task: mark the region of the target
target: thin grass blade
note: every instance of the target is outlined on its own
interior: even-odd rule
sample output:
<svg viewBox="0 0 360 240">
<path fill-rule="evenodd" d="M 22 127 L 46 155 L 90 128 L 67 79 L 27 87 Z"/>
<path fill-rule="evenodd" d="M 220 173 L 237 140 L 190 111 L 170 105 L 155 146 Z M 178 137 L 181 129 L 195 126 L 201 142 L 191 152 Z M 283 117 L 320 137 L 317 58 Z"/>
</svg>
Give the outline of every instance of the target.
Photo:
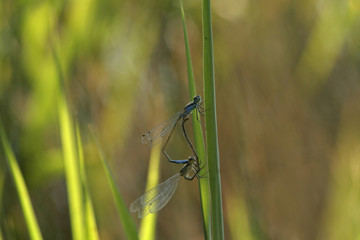
<svg viewBox="0 0 360 240">
<path fill-rule="evenodd" d="M 133 240 L 138 239 L 136 227 L 134 222 L 122 197 L 117 185 L 114 177 L 109 166 L 104 153 L 100 144 L 97 139 L 95 134 L 93 130 L 91 129 L 92 136 L 96 144 L 100 159 L 104 168 L 105 173 L 113 195 L 118 212 L 121 221 L 124 229 L 125 234 L 127 239 Z"/>
<path fill-rule="evenodd" d="M 211 204 L 210 199 L 209 178 L 201 178 L 199 181 L 199 185 L 201 202 L 203 222 L 204 231 L 205 239 L 211 239 L 211 223 L 210 206 Z M 183 28 L 185 44 L 187 65 L 188 79 L 189 88 L 190 94 L 191 99 L 197 95 L 196 88 L 193 71 L 190 51 L 190 47 L 188 39 L 186 24 L 185 15 L 182 0 L 180 0 L 180 4 L 182 17 Z M 195 145 L 195 149 L 199 157 L 200 164 L 206 161 L 205 149 L 205 145 L 203 135 L 201 123 L 197 122 L 196 111 L 192 112 L 192 119 L 194 135 Z"/>
<path fill-rule="evenodd" d="M 63 77 L 59 61 L 54 50 L 54 58 L 58 73 L 58 80 L 57 107 L 61 138 L 64 161 L 64 165 L 69 205 L 71 223 L 73 239 L 76 240 L 81 240 L 85 239 L 85 234 L 84 230 L 85 226 L 84 221 L 84 199 L 80 174 L 75 134 L 73 123 L 73 119 L 71 116 L 65 94 L 63 89 Z"/>
<path fill-rule="evenodd" d="M 86 239 L 91 240 L 96 240 L 100 239 L 99 237 L 98 228 L 96 222 L 95 215 L 91 198 L 87 181 L 85 170 L 85 166 L 81 136 L 78 121 L 76 121 L 75 125 L 77 142 L 80 167 L 80 174 L 82 185 L 84 192 L 85 217 L 84 215 L 85 224 L 86 228 L 85 229 L 85 235 Z"/>
<path fill-rule="evenodd" d="M 148 174 L 147 181 L 146 189 L 150 189 L 155 186 L 159 183 L 160 161 L 161 147 L 161 143 L 152 148 L 149 164 Z M 155 213 L 156 214 L 151 214 L 147 216 L 148 217 L 142 219 L 139 234 L 140 239 L 145 240 L 155 240 L 157 214 Z"/>
<path fill-rule="evenodd" d="M 212 227 L 212 238 L 219 240 L 224 239 L 223 218 L 221 186 L 220 169 L 220 164 L 218 144 L 216 109 L 215 83 L 214 66 L 213 43 L 213 39 L 211 17 L 211 7 L 210 0 L 203 0 L 203 10 L 202 14 L 203 22 L 203 43 L 204 85 L 205 105 L 206 113 L 205 111 L 206 133 L 207 152 L 208 160 L 211 199 Z"/>
<path fill-rule="evenodd" d="M 1 120 L 0 121 L 0 136 L 4 151 L 6 157 L 5 158 L 9 168 L 10 174 L 15 185 L 19 198 L 22 209 L 25 219 L 26 224 L 29 231 L 30 239 L 39 240 L 43 239 L 34 211 L 28 191 L 22 174 L 12 149 L 9 143 Z"/>
</svg>

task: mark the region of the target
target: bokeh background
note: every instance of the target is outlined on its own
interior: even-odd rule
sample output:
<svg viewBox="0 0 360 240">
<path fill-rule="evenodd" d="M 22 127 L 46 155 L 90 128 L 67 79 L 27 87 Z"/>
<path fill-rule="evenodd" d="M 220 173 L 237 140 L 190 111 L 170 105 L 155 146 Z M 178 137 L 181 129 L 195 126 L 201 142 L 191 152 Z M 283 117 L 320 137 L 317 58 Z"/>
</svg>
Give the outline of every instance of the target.
<svg viewBox="0 0 360 240">
<path fill-rule="evenodd" d="M 218 126 L 225 235 L 226 239 L 353 239 L 360 236 L 360 6 L 359 0 L 320 0 L 288 1 L 212 0 Z M 142 193 L 145 187 L 150 149 L 139 141 L 141 134 L 181 109 L 190 99 L 187 85 L 185 53 L 179 5 L 179 1 L 122 1 L 106 0 L 50 1 L 0 0 L 0 115 L 26 181 L 44 239 L 71 239 L 71 232 L 55 98 L 57 75 L 52 48 L 59 56 L 71 110 L 78 116 L 83 137 L 87 173 L 101 239 L 124 239 L 124 233 L 96 149 L 88 133 L 88 124 L 95 128 L 125 201 L 128 205 Z M 158 216 L 157 239 L 203 239 L 199 195 L 197 182 L 180 181 L 178 189 L 173 198 Z M 1 148 L 0 163 L 1 216 L 0 228 L 5 239 L 27 239 L 28 235 L 16 192 L 8 172 Z M 185 0 L 184 3 L 198 94 L 202 95 L 202 43 L 201 2 Z M 178 158 L 187 157 L 189 153 L 179 132 L 173 139 L 168 151 Z M 161 158 L 161 181 L 180 170 Z"/>
</svg>

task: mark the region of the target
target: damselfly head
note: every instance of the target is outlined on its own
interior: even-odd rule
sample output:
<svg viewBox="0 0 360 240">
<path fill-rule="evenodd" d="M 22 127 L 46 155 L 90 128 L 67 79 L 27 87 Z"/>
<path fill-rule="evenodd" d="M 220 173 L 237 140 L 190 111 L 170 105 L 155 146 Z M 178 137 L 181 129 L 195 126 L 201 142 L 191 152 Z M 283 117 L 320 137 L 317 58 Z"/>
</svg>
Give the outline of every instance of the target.
<svg viewBox="0 0 360 240">
<path fill-rule="evenodd" d="M 188 163 L 186 164 L 192 165 L 196 165 L 194 166 L 198 165 L 196 158 L 193 156 L 192 156 L 188 158 Z"/>
<path fill-rule="evenodd" d="M 197 177 L 197 175 L 200 170 L 198 163 L 195 157 L 190 157 L 189 156 L 188 161 L 186 164 L 180 171 L 181 176 L 182 176 L 187 180 L 193 180 L 196 175 Z"/>
<path fill-rule="evenodd" d="M 198 95 L 194 97 L 193 102 L 196 103 L 200 103 L 201 101 L 201 97 L 202 96 Z"/>
</svg>

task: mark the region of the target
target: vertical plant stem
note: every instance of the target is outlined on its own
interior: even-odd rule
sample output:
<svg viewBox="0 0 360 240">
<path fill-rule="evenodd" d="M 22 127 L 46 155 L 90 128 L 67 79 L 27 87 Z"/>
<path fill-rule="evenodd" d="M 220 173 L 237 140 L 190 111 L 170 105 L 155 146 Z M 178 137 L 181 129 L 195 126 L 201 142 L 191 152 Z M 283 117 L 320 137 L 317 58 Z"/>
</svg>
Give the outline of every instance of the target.
<svg viewBox="0 0 360 240">
<path fill-rule="evenodd" d="M 123 198 L 116 183 L 116 181 L 100 144 L 95 134 L 95 132 L 90 126 L 90 130 L 93 138 L 96 144 L 99 156 L 103 166 L 106 176 L 114 198 L 117 210 L 123 226 L 126 239 L 133 240 L 137 240 L 138 236 L 135 224 L 130 214 Z"/>
<path fill-rule="evenodd" d="M 98 228 L 96 223 L 95 214 L 92 201 L 89 190 L 89 188 L 85 171 L 85 163 L 82 142 L 78 120 L 76 120 L 75 125 L 76 136 L 78 151 L 79 164 L 81 183 L 82 181 L 82 186 L 84 193 L 84 213 L 85 235 L 85 239 L 90 240 L 98 240 L 100 239 L 98 231 Z"/>
<path fill-rule="evenodd" d="M 224 238 L 223 223 L 221 186 L 218 141 L 217 130 L 216 108 L 215 85 L 214 67 L 213 44 L 211 16 L 211 9 L 210 0 L 203 0 L 203 7 L 202 11 L 203 23 L 203 48 L 204 80 L 205 107 L 206 111 L 205 113 L 206 129 L 206 136 L 209 171 L 210 189 L 211 193 L 212 231 L 213 239 L 219 240 Z"/>
<path fill-rule="evenodd" d="M 161 141 L 158 145 L 153 147 L 151 153 L 149 164 L 147 182 L 146 190 L 148 190 L 157 185 L 158 185 L 159 181 L 160 173 L 160 165 L 161 145 Z M 149 215 L 141 220 L 141 226 L 139 230 L 139 239 L 146 240 L 152 240 L 156 239 L 156 229 L 157 217 L 157 213 L 154 213 Z"/>
<path fill-rule="evenodd" d="M 68 104 L 64 87 L 64 79 L 59 59 L 56 50 L 53 48 L 53 55 L 58 75 L 57 102 L 57 106 L 59 125 L 60 134 L 62 146 L 64 162 L 64 166 L 68 197 L 70 216 L 73 240 L 80 240 L 85 239 L 84 208 L 84 198 L 80 175 L 80 166 L 78 155 L 78 151 L 76 143 L 76 138 L 74 124 L 72 116 L 71 116 Z"/>
<path fill-rule="evenodd" d="M 201 202 L 204 232 L 205 239 L 211 239 L 211 224 L 210 203 L 210 199 L 209 178 L 200 178 L 199 181 L 199 186 Z M 180 4 L 182 17 L 184 36 L 186 53 L 187 64 L 188 80 L 190 95 L 191 99 L 197 95 L 193 71 L 191 58 L 190 51 L 190 47 L 188 39 L 186 26 L 185 15 L 183 7 L 182 0 L 180 0 Z M 206 161 L 205 147 L 201 123 L 197 120 L 196 111 L 192 112 L 192 120 L 194 133 L 195 147 L 197 153 L 199 158 L 199 163 L 201 164 Z"/>
<path fill-rule="evenodd" d="M 27 187 L 19 166 L 15 157 L 15 155 L 9 143 L 1 120 L 0 121 L 0 137 L 6 157 L 5 158 L 8 165 L 10 174 L 13 181 L 15 185 L 16 190 L 18 194 L 20 202 L 27 226 L 29 233 L 30 239 L 35 240 L 43 240 L 42 236 L 35 214 L 31 201 Z M 1 238 L 1 231 L 0 233 L 0 240 Z"/>
<path fill-rule="evenodd" d="M 84 214 L 83 195 L 80 177 L 79 164 L 78 157 L 77 159 L 76 142 L 74 132 L 73 122 L 69 112 L 65 98 L 63 94 L 59 93 L 58 100 L 58 109 L 60 128 L 60 132 L 62 144 L 64 159 L 64 164 L 68 193 L 69 204 L 72 228 L 73 235 L 73 239 L 84 239 Z"/>
</svg>

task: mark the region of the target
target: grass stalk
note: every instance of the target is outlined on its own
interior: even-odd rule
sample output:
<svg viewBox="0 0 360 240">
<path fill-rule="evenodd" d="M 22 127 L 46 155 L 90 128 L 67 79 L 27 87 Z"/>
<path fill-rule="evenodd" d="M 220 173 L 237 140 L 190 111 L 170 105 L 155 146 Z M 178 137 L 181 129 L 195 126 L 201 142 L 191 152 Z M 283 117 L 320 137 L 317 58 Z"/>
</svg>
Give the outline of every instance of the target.
<svg viewBox="0 0 360 240">
<path fill-rule="evenodd" d="M 80 240 L 85 239 L 84 208 L 84 198 L 80 175 L 79 160 L 77 153 L 77 149 L 73 119 L 70 113 L 63 86 L 63 77 L 59 61 L 54 50 L 54 56 L 58 74 L 57 106 L 60 131 L 64 162 L 64 166 L 68 196 L 70 215 L 73 239 L 76 240 Z"/>
<path fill-rule="evenodd" d="M 105 173 L 112 192 L 115 202 L 117 210 L 123 226 L 126 237 L 126 239 L 133 240 L 137 240 L 138 236 L 135 224 L 130 214 L 117 185 L 116 182 L 104 153 L 100 144 L 98 141 L 94 132 L 92 129 L 90 129 L 94 140 L 97 146 L 98 151 L 100 159 L 104 168 Z"/>
<path fill-rule="evenodd" d="M 160 171 L 160 165 L 161 145 L 161 141 L 160 143 L 152 148 L 149 164 L 149 165 L 146 190 L 148 190 L 157 185 L 158 185 L 159 181 Z M 155 214 L 150 214 L 144 218 L 143 218 L 141 222 L 141 226 L 139 232 L 139 238 L 143 240 L 151 240 L 156 239 L 155 235 L 156 231 L 156 227 L 157 213 L 153 213 Z"/>
<path fill-rule="evenodd" d="M 15 185 L 19 198 L 22 209 L 25 219 L 26 224 L 29 231 L 30 239 L 35 240 L 39 240 L 43 239 L 34 211 L 29 194 L 23 176 L 21 172 L 13 151 L 9 143 L 1 120 L 0 121 L 0 136 L 4 151 L 6 157 L 5 157 L 7 164 L 9 168 L 10 174 Z"/>
<path fill-rule="evenodd" d="M 209 178 L 200 178 L 199 181 L 199 186 L 201 202 L 204 232 L 205 239 L 211 239 L 211 226 L 210 201 Z M 191 99 L 197 95 L 192 65 L 189 42 L 187 32 L 185 16 L 182 0 L 180 0 L 181 13 L 182 17 L 183 28 L 185 45 L 187 66 L 188 80 L 190 96 Z M 206 161 L 205 149 L 205 145 L 203 135 L 201 123 L 197 121 L 196 111 L 192 112 L 192 119 L 195 145 L 195 149 L 199 157 L 200 164 Z"/>
<path fill-rule="evenodd" d="M 87 181 L 85 170 L 85 164 L 82 143 L 81 136 L 78 121 L 76 121 L 75 126 L 78 151 L 78 153 L 80 170 L 80 174 L 82 185 L 84 192 L 84 204 L 85 210 L 84 208 L 85 234 L 85 238 L 89 240 L 96 240 L 100 239 L 99 237 L 98 228 L 96 222 L 95 215 L 91 198 Z"/>
<path fill-rule="evenodd" d="M 206 138 L 210 185 L 211 199 L 211 210 L 212 216 L 211 220 L 212 230 L 212 238 L 219 240 L 224 239 L 223 220 L 222 200 L 221 187 L 220 169 L 217 128 L 216 109 L 215 82 L 214 66 L 213 41 L 211 15 L 211 7 L 210 0 L 203 0 L 202 8 L 203 32 L 203 70 L 204 84 L 205 106 Z"/>
</svg>

